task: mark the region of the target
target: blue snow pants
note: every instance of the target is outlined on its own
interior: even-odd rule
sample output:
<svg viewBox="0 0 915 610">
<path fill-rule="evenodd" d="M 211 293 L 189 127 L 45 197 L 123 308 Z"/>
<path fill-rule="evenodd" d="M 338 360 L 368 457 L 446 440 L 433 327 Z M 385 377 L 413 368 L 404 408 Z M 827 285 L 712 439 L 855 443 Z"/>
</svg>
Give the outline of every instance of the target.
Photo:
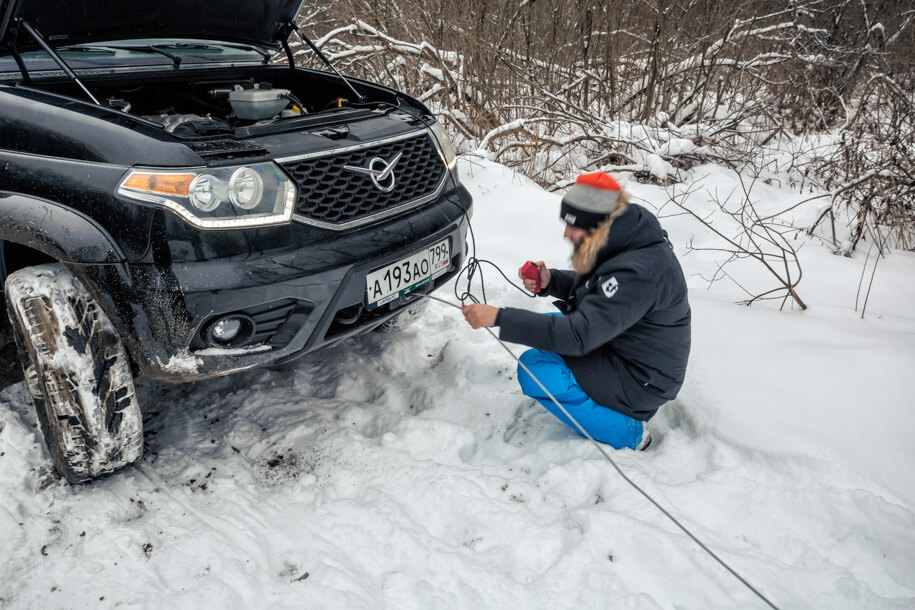
<svg viewBox="0 0 915 610">
<path fill-rule="evenodd" d="M 531 372 L 595 440 L 608 444 L 617 449 L 628 448 L 634 449 L 642 442 L 643 432 L 643 423 L 610 408 L 597 403 L 587 395 L 575 379 L 572 372 L 560 355 L 536 349 L 530 349 L 522 354 L 520 359 Z M 518 379 L 524 394 L 535 399 L 551 413 L 580 434 L 578 429 L 556 405 L 530 375 L 519 365 L 518 370 Z"/>
</svg>

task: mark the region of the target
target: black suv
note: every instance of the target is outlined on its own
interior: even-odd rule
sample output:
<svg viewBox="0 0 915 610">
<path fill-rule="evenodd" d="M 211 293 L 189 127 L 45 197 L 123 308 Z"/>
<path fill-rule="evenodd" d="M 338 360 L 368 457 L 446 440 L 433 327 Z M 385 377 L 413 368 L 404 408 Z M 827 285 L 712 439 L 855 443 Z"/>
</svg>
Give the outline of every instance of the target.
<svg viewBox="0 0 915 610">
<path fill-rule="evenodd" d="M 302 1 L 127 0 L 60 3 L 47 0 L 0 0 L 0 274 L 9 316 L 2 324 L 18 344 L 18 355 L 56 469 L 70 482 L 85 481 L 138 460 L 142 453 L 142 420 L 132 381 L 135 374 L 179 383 L 280 363 L 367 331 L 396 329 L 420 313 L 427 300 L 417 297 L 449 280 L 461 268 L 472 201 L 455 174 L 455 151 L 426 106 L 403 93 L 336 73 L 297 68 L 287 39 L 297 33 L 302 49 L 323 56 L 294 24 Z M 288 63 L 271 59 L 284 50 Z"/>
</svg>

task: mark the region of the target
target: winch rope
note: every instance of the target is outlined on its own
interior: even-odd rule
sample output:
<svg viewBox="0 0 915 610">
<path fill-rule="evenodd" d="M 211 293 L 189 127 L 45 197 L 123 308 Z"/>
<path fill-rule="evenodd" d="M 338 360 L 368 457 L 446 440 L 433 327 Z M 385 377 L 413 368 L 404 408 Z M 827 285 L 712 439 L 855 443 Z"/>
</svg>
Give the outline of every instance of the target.
<svg viewBox="0 0 915 610">
<path fill-rule="evenodd" d="M 484 327 L 491 337 L 502 346 L 505 350 L 537 384 L 557 407 L 573 422 L 580 433 L 587 438 L 625 481 L 643 496 L 702 549 L 769 607 L 775 610 L 779 610 L 777 606 L 699 539 L 685 526 L 627 475 L 597 441 L 593 438 L 507 345 L 489 327 Z M 454 295 L 462 304 L 468 299 L 476 303 L 480 302 L 472 293 L 472 283 L 475 275 L 479 273 L 480 285 L 483 303 L 487 302 L 482 270 L 482 263 L 489 264 L 497 270 L 506 282 L 527 296 L 537 298 L 511 280 L 496 263 L 476 257 L 476 241 L 472 224 L 465 208 L 452 201 L 461 212 L 467 224 L 470 240 L 470 252 L 466 262 L 455 278 Z M 460 310 L 462 306 L 427 293 L 415 292 L 411 296 L 429 299 Z M 466 289 L 459 294 L 458 284 L 466 272 Z"/>
<path fill-rule="evenodd" d="M 624 480 L 642 495 L 701 548 L 707 553 L 751 591 L 768 606 L 774 610 L 779 608 L 693 534 L 693 533 L 626 474 L 604 449 L 579 423 L 532 372 L 490 328 L 483 327 L 523 369 L 537 384 L 550 399 L 575 425 L 579 432 L 591 442 Z M 429 294 L 416 294 L 417 297 L 433 300 L 461 310 L 461 306 Z"/>
</svg>

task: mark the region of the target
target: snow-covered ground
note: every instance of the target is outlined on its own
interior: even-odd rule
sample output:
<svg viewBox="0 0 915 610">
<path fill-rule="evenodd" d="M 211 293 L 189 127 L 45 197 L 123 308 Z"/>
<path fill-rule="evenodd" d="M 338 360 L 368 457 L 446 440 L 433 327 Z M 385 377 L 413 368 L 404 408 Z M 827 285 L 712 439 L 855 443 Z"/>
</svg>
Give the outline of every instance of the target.
<svg viewBox="0 0 915 610">
<path fill-rule="evenodd" d="M 308 357 L 289 372 L 257 371 L 203 383 L 171 387 L 141 380 L 137 388 L 146 413 L 147 454 L 138 466 L 79 489 L 53 479 L 23 384 L 0 393 L 0 607 L 19 608 L 148 607 L 189 608 L 754 608 L 762 605 L 617 476 L 592 445 L 566 429 L 516 388 L 514 363 L 486 333 L 470 331 L 457 311 L 434 302 L 421 323 L 394 337 L 368 336 Z M 915 254 L 898 252 L 881 262 L 864 320 L 853 309 L 863 255 L 843 259 L 812 241 L 800 250 L 805 276 L 798 290 L 811 309 L 779 312 L 773 304 L 739 307 L 740 289 L 722 281 L 709 288 L 700 275 L 713 272 L 716 254 L 686 249 L 715 244 L 698 222 L 666 206 L 659 211 L 690 279 L 694 345 L 686 387 L 651 423 L 656 442 L 647 453 L 615 452 L 621 467 L 782 608 L 902 608 L 915 606 L 915 404 L 910 391 L 915 364 Z M 557 216 L 558 198 L 498 165 L 478 160 L 461 164 L 462 176 L 474 195 L 478 254 L 512 270 L 529 258 L 564 267 L 570 255 Z M 489 302 L 549 310 L 549 301 L 528 299 L 487 271 Z M 734 177 L 716 167 L 695 169 L 691 179 L 725 194 L 735 187 Z M 759 184 L 760 206 L 784 207 L 799 195 Z M 659 206 L 668 198 L 663 188 L 631 184 L 634 196 Z M 733 271 L 748 283 L 774 287 L 748 262 Z M 711 195 L 700 187 L 688 204 L 703 207 Z M 802 224 L 815 210 L 799 208 L 793 219 Z"/>
</svg>

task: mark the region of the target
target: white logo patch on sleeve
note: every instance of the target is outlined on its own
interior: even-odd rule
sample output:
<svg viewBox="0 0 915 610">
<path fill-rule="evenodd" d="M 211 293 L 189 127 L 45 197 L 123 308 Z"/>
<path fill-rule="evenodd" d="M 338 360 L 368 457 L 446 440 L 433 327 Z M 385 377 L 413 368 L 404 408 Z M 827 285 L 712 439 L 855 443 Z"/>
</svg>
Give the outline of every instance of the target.
<svg viewBox="0 0 915 610">
<path fill-rule="evenodd" d="M 617 292 L 619 288 L 619 283 L 614 275 L 608 279 L 601 284 L 601 288 L 604 294 L 607 298 L 612 298 Z"/>
</svg>

